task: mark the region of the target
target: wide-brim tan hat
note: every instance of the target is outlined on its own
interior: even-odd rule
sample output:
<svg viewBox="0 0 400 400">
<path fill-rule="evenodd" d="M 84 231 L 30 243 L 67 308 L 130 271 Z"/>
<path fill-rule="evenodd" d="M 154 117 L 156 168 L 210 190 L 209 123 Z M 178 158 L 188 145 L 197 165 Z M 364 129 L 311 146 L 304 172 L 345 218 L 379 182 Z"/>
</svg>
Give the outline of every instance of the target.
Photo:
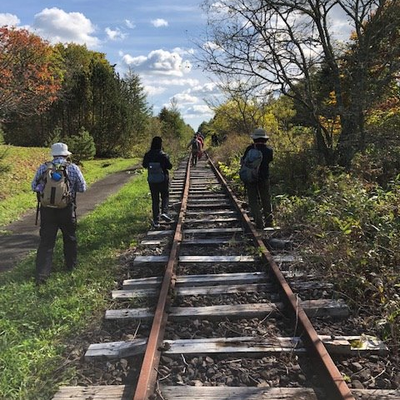
<svg viewBox="0 0 400 400">
<path fill-rule="evenodd" d="M 51 146 L 51 154 L 53 157 L 56 156 L 68 156 L 72 154 L 69 150 L 68 152 L 68 147 L 66 144 L 62 143 L 56 143 Z"/>
<path fill-rule="evenodd" d="M 251 135 L 251 138 L 254 139 L 269 139 L 269 138 L 265 130 L 261 128 L 257 128 Z"/>
</svg>

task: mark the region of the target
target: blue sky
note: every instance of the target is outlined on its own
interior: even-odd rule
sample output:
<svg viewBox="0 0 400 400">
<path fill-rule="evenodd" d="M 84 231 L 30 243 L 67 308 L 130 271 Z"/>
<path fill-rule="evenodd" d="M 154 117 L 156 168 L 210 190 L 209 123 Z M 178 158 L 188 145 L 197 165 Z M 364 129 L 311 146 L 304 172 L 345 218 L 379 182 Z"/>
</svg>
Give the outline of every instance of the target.
<svg viewBox="0 0 400 400">
<path fill-rule="evenodd" d="M 169 106 L 172 98 L 176 100 L 182 116 L 195 130 L 203 120 L 207 121 L 214 115 L 203 100 L 215 98 L 218 93 L 215 83 L 197 67 L 194 55 L 198 50 L 194 42 L 204 32 L 205 18 L 200 7 L 201 0 L 107 0 L 2 0 L 0 6 L 0 25 L 10 25 L 27 28 L 52 43 L 60 42 L 64 43 L 73 42 L 87 45 L 88 49 L 105 53 L 108 61 L 112 64 L 116 64 L 116 70 L 123 75 L 130 67 L 139 75 L 147 93 L 148 101 L 156 115 L 163 106 Z"/>
</svg>

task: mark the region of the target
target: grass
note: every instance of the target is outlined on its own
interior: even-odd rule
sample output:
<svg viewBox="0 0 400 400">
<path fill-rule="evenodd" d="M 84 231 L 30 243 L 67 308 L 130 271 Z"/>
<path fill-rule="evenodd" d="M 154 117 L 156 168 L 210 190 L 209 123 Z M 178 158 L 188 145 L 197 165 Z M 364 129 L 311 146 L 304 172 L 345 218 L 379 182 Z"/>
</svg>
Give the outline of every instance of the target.
<svg viewBox="0 0 400 400">
<path fill-rule="evenodd" d="M 274 148 L 275 154 L 271 169 L 271 188 L 275 219 L 285 235 L 301 245 L 301 253 L 306 265 L 324 274 L 327 280 L 335 283 L 336 291 L 345 297 L 355 316 L 362 316 L 369 324 L 368 331 L 373 330 L 381 339 L 385 340 L 392 353 L 400 358 L 400 277 L 399 273 L 400 257 L 400 219 L 399 214 L 400 176 L 396 170 L 375 167 L 380 159 L 372 158 L 371 154 L 360 155 L 354 161 L 353 169 L 347 172 L 339 169 L 329 169 L 313 164 L 312 152 L 304 145 L 301 150 L 282 151 Z M 215 159 L 220 160 L 219 167 L 240 195 L 244 196 L 243 186 L 238 179 L 239 157 L 244 152 L 244 143 L 233 140 L 224 143 L 214 151 Z M 382 165 L 386 164 L 382 158 Z"/>
<path fill-rule="evenodd" d="M 150 202 L 145 175 L 138 175 L 119 192 L 78 222 L 79 267 L 71 274 L 63 271 L 61 240 L 58 240 L 55 251 L 53 272 L 47 284 L 38 288 L 34 285 L 34 260 L 33 255 L 18 265 L 14 270 L 1 274 L 0 295 L 0 400 L 50 400 L 60 384 L 68 384 L 75 372 L 65 362 L 64 354 L 66 343 L 75 336 L 84 332 L 91 323 L 101 318 L 110 301 L 109 292 L 115 285 L 114 279 L 118 271 L 117 255 L 124 250 L 135 247 L 141 234 L 147 230 L 150 213 Z"/>
<path fill-rule="evenodd" d="M 42 163 L 51 159 L 48 149 L 40 148 L 30 148 L 0 145 L 0 166 L 6 171 L 0 174 L 0 186 L 2 189 L 0 195 L 0 227 L 17 220 L 23 214 L 36 206 L 36 197 L 32 191 L 30 185 L 38 166 Z M 81 167 L 83 173 L 88 184 L 89 185 L 111 173 L 126 169 L 140 162 L 139 158 L 131 159 L 116 158 L 118 159 L 104 159 L 85 161 Z"/>
</svg>

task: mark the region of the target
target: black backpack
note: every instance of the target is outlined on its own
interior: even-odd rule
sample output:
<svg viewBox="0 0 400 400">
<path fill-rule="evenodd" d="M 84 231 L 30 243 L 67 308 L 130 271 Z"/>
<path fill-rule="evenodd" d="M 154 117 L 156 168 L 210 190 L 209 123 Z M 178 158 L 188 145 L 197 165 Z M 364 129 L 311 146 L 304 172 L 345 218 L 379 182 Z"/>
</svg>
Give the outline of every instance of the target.
<svg viewBox="0 0 400 400">
<path fill-rule="evenodd" d="M 200 142 L 196 139 L 192 139 L 192 152 L 198 152 L 200 149 Z"/>
<path fill-rule="evenodd" d="M 148 177 L 147 179 L 149 183 L 160 183 L 165 181 L 165 174 L 162 167 L 160 162 L 151 162 L 150 164 L 149 162 L 148 173 Z"/>
</svg>

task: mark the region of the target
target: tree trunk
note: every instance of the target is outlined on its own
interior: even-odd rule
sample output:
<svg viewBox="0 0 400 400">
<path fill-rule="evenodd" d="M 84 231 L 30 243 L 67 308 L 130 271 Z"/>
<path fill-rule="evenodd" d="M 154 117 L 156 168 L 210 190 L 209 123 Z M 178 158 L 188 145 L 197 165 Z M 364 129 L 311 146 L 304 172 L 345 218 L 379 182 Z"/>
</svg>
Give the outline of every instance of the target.
<svg viewBox="0 0 400 400">
<path fill-rule="evenodd" d="M 348 117 L 342 117 L 342 129 L 337 146 L 336 151 L 336 156 L 337 164 L 347 169 L 350 169 L 352 161 L 355 155 L 360 148 L 360 128 L 357 122 L 356 114 L 355 116 L 354 114 Z"/>
</svg>

